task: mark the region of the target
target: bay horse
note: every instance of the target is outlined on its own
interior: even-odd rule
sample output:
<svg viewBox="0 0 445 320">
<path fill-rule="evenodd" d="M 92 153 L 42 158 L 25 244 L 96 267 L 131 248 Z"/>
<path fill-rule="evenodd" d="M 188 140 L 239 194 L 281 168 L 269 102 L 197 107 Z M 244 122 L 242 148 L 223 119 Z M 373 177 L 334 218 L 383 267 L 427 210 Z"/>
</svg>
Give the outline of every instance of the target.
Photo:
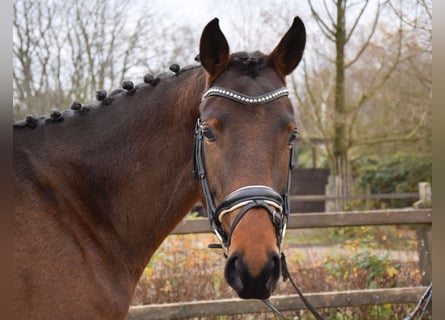
<svg viewBox="0 0 445 320">
<path fill-rule="evenodd" d="M 231 54 L 225 37 L 216 18 L 207 24 L 201 35 L 199 50 L 200 66 L 192 66 L 161 77 L 146 76 L 143 83 L 137 85 L 127 82 L 108 96 L 102 91 L 98 91 L 98 102 L 86 104 L 73 103 L 71 110 L 51 113 L 50 117 L 32 118 L 15 124 L 13 130 L 13 161 L 15 208 L 14 225 L 14 287 L 13 312 L 18 319 L 124 319 L 128 311 L 136 284 L 150 258 L 163 241 L 197 201 L 206 203 L 212 228 L 221 240 L 228 259 L 225 268 L 225 278 L 242 299 L 263 299 L 270 297 L 280 276 L 279 246 L 285 226 L 286 205 L 283 196 L 288 185 L 290 152 L 296 128 L 293 109 L 285 88 L 285 76 L 292 72 L 301 59 L 305 44 L 305 27 L 297 16 L 292 25 L 270 54 L 240 52 Z"/>
</svg>

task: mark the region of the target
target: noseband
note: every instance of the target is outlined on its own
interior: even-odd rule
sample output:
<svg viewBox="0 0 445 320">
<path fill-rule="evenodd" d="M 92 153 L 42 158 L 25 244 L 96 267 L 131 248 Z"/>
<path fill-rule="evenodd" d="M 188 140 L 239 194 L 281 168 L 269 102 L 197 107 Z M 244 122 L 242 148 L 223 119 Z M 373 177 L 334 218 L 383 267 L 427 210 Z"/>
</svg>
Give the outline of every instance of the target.
<svg viewBox="0 0 445 320">
<path fill-rule="evenodd" d="M 261 185 L 253 185 L 243 187 L 234 191 L 224 198 L 218 206 L 216 205 L 207 179 L 203 143 L 203 131 L 201 119 L 198 118 L 196 124 L 194 135 L 194 175 L 201 180 L 203 192 L 206 203 L 208 216 L 211 228 L 220 241 L 226 257 L 233 232 L 238 224 L 248 211 L 253 208 L 264 208 L 269 214 L 276 231 L 278 249 L 279 248 L 281 252 L 281 244 L 284 237 L 289 215 L 289 197 L 291 182 L 291 173 L 294 166 L 293 159 L 293 145 L 291 145 L 289 161 L 288 176 L 285 192 L 282 196 L 270 187 Z M 266 104 L 277 99 L 288 95 L 288 91 L 285 87 L 272 91 L 260 96 L 248 96 L 233 90 L 219 87 L 211 87 L 202 95 L 202 101 L 211 96 L 216 96 L 228 99 L 243 104 Z M 225 215 L 238 209 L 241 209 L 235 218 L 227 235 L 222 226 L 222 220 Z"/>
</svg>

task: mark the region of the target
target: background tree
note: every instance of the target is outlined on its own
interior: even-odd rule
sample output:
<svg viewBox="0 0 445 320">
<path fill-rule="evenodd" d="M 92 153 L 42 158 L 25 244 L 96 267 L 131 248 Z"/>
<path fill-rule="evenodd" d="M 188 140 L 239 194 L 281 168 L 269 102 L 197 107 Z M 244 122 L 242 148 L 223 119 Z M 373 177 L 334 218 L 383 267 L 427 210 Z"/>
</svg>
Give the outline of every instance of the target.
<svg viewBox="0 0 445 320">
<path fill-rule="evenodd" d="M 16 0 L 13 5 L 14 18 L 13 29 L 13 73 L 14 119 L 19 119 L 29 113 L 41 115 L 53 108 L 68 109 L 72 100 L 87 101 L 93 100 L 95 91 L 99 89 L 111 90 L 118 87 L 123 80 L 137 76 L 141 83 L 143 74 L 148 72 L 157 73 L 168 64 L 194 55 L 188 45 L 192 32 L 184 25 L 179 32 L 173 27 L 168 27 L 158 23 L 160 13 L 154 14 L 148 7 L 136 7 L 130 5 L 130 0 L 119 1 L 81 0 L 68 3 L 48 1 Z M 166 47 L 158 38 L 172 45 Z"/>
<path fill-rule="evenodd" d="M 401 9 L 396 16 L 392 4 L 366 1 L 350 2 L 343 0 L 329 2 L 325 0 L 317 6 L 309 0 L 308 4 L 323 38 L 314 36 L 309 44 L 312 55 L 306 54 L 303 63 L 304 74 L 301 78 L 294 74 L 290 77 L 297 100 L 302 137 L 307 143 L 311 143 L 310 138 L 316 137 L 326 141 L 321 150 L 326 154 L 333 178 L 336 195 L 346 195 L 352 192 L 350 163 L 372 154 L 417 148 L 428 152 L 431 139 L 431 128 L 429 120 L 431 116 L 431 108 L 430 89 L 421 82 L 410 65 L 415 64 L 423 73 L 425 80 L 431 77 L 431 55 L 419 50 L 425 37 L 419 35 L 419 30 L 413 30 L 403 21 L 408 17 L 405 11 L 409 11 L 406 2 L 398 4 Z"/>
<path fill-rule="evenodd" d="M 119 87 L 124 78 L 140 83 L 143 74 L 150 72 L 155 74 L 167 69 L 171 63 L 190 64 L 197 53 L 200 32 L 206 23 L 217 15 L 230 40 L 232 51 L 259 49 L 267 54 L 276 45 L 276 41 L 289 26 L 295 14 L 301 16 L 307 28 L 307 44 L 302 63 L 288 79 L 288 85 L 293 94 L 301 137 L 309 146 L 316 137 L 323 145 L 311 145 L 318 149 L 320 163 L 331 169 L 337 194 L 351 194 L 351 175 L 357 172 L 354 166 L 360 165 L 370 157 L 379 158 L 393 155 L 396 151 L 431 155 L 432 83 L 431 73 L 432 57 L 432 0 L 356 0 L 289 1 L 275 0 L 261 2 L 228 0 L 223 2 L 211 0 L 199 3 L 199 13 L 194 12 L 192 3 L 178 11 L 178 3 L 152 0 L 149 9 L 144 2 L 125 0 L 119 3 L 99 0 L 80 0 L 66 5 L 50 0 L 44 1 L 14 0 L 13 53 L 14 119 L 19 119 L 30 112 L 40 116 L 53 108 L 67 109 L 72 100 L 93 100 L 95 91 L 101 89 L 111 90 Z M 195 14 L 192 23 L 184 13 Z"/>
<path fill-rule="evenodd" d="M 375 80 L 367 87 L 359 91 L 354 88 L 353 84 L 346 80 L 347 73 L 361 58 L 364 53 L 369 47 L 378 25 L 382 7 L 378 1 L 371 22 L 367 24 L 368 32 L 360 44 L 357 44 L 357 31 L 365 12 L 369 15 L 369 1 L 351 2 L 344 0 L 335 0 L 329 7 L 326 1 L 323 2 L 323 9 L 315 7 L 311 0 L 309 0 L 309 6 L 320 30 L 326 39 L 335 49 L 335 56 L 325 56 L 333 66 L 335 77 L 329 84 L 333 87 L 333 93 L 325 96 L 334 100 L 332 101 L 321 100 L 317 117 L 325 123 L 319 125 L 323 130 L 325 140 L 329 140 L 333 143 L 326 145 L 330 161 L 331 175 L 334 179 L 333 184 L 337 195 L 348 195 L 351 191 L 351 175 L 349 155 L 353 140 L 352 129 L 360 111 L 375 94 L 386 82 L 400 61 L 401 39 L 401 31 L 399 36 L 399 40 L 394 49 L 394 58 L 388 59 L 391 63 L 384 63 L 374 72 L 368 75 L 368 79 Z M 307 85 L 308 97 L 312 96 L 312 103 L 316 103 L 312 89 Z M 325 114 L 331 105 L 333 110 L 328 113 L 330 121 L 325 121 L 329 118 Z M 299 101 L 304 104 L 303 99 L 299 93 Z M 359 92 L 358 97 L 354 97 L 354 91 Z M 346 17 L 352 20 L 347 23 Z"/>
</svg>

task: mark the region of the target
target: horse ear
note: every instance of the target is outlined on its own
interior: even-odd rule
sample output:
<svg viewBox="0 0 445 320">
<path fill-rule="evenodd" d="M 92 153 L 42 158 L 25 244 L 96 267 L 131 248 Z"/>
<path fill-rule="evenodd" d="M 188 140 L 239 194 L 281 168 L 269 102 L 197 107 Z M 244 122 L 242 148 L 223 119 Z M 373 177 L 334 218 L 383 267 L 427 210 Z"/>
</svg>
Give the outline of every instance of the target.
<svg viewBox="0 0 445 320">
<path fill-rule="evenodd" d="M 206 25 L 201 36 L 200 43 L 200 49 L 199 58 L 202 65 L 209 75 L 210 79 L 213 80 L 224 70 L 230 59 L 230 55 L 229 46 L 226 39 L 219 26 L 219 22 L 218 18 L 215 18 Z"/>
<path fill-rule="evenodd" d="M 305 27 L 302 21 L 299 17 L 295 17 L 292 25 L 269 56 L 269 63 L 274 66 L 283 79 L 295 69 L 302 57 L 304 51 L 306 40 L 306 32 Z"/>
</svg>

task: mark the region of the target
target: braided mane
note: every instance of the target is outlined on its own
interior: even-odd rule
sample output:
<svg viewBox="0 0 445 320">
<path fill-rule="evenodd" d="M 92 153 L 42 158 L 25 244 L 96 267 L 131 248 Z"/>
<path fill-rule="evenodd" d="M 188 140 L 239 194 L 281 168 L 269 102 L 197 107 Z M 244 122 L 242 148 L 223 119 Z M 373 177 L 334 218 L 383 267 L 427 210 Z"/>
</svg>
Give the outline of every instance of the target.
<svg viewBox="0 0 445 320">
<path fill-rule="evenodd" d="M 84 116 L 88 114 L 90 110 L 99 108 L 103 106 L 110 106 L 118 97 L 132 96 L 143 90 L 156 87 L 161 81 L 172 80 L 187 71 L 196 69 L 202 67 L 199 65 L 190 65 L 182 68 L 177 64 L 172 64 L 169 69 L 174 73 L 165 72 L 155 76 L 151 74 L 146 74 L 143 78 L 143 82 L 135 85 L 133 81 L 126 80 L 122 82 L 122 87 L 114 90 L 108 95 L 107 91 L 102 89 L 96 91 L 96 102 L 91 102 L 84 104 L 78 101 L 73 101 L 69 110 L 61 111 L 57 109 L 52 109 L 48 115 L 37 117 L 29 115 L 23 120 L 16 121 L 13 125 L 13 129 L 34 129 L 39 126 L 50 124 L 63 123 L 65 118 L 77 116 Z M 151 89 L 148 93 L 151 94 Z"/>
</svg>

